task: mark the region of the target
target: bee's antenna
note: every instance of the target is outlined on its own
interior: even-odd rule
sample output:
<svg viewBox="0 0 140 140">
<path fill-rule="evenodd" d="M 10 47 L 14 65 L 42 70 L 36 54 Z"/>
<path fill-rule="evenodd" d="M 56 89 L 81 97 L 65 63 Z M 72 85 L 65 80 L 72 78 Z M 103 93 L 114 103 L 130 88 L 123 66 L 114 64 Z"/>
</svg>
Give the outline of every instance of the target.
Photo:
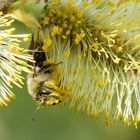
<svg viewBox="0 0 140 140">
<path fill-rule="evenodd" d="M 57 63 L 54 65 L 58 65 L 64 63 L 62 61 Z"/>
</svg>

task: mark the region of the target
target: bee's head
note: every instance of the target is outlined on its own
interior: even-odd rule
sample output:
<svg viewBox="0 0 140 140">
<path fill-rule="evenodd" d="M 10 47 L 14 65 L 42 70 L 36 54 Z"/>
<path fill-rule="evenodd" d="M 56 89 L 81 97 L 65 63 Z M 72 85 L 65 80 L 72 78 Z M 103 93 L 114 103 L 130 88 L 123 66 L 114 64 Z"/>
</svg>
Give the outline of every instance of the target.
<svg viewBox="0 0 140 140">
<path fill-rule="evenodd" d="M 38 92 L 37 92 L 35 100 L 36 100 L 39 106 L 49 106 L 58 104 L 63 101 L 64 97 L 64 93 L 60 90 L 59 86 L 54 82 L 56 81 L 51 80 L 53 81 L 49 80 L 51 81 L 48 81 L 41 83 L 39 87 L 38 88 Z"/>
</svg>

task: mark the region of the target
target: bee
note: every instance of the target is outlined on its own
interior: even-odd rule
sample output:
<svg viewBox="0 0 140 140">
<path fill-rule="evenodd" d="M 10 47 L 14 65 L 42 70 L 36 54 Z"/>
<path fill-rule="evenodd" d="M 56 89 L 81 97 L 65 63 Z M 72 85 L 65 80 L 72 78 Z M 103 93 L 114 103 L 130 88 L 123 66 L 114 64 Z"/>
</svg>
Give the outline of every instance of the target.
<svg viewBox="0 0 140 140">
<path fill-rule="evenodd" d="M 34 42 L 34 37 L 32 37 L 31 44 L 29 49 L 32 50 L 29 52 L 33 55 L 35 62 L 33 63 L 29 62 L 31 66 L 32 65 L 33 66 L 32 73 L 29 73 L 27 77 L 27 85 L 29 94 L 30 94 L 37 103 L 39 107 L 54 105 L 58 104 L 64 100 L 65 96 L 65 95 L 62 91 L 59 86 L 59 83 L 56 82 L 58 78 L 57 73 L 59 66 L 62 62 L 56 63 L 49 62 L 46 58 L 46 53 L 42 50 L 41 46 L 44 44 L 41 42 Z"/>
</svg>

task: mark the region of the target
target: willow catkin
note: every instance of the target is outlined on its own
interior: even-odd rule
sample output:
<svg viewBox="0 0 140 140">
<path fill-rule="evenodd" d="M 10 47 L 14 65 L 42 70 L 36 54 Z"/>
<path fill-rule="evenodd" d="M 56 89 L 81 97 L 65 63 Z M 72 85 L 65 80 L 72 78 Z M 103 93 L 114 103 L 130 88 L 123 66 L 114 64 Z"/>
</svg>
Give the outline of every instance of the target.
<svg viewBox="0 0 140 140">
<path fill-rule="evenodd" d="M 140 5 L 139 1 L 134 0 L 124 1 L 99 0 L 78 1 L 76 0 L 48 0 L 44 7 L 44 11 L 40 20 L 41 29 L 39 29 L 42 34 L 39 38 L 41 38 L 44 44 L 41 48 L 45 51 L 48 60 L 54 63 L 62 62 L 58 79 L 57 80 L 62 91 L 69 96 L 64 100 L 69 104 L 70 108 L 75 108 L 80 111 L 84 111 L 89 115 L 97 117 L 102 113 L 104 113 L 107 122 L 111 122 L 114 120 L 121 118 L 125 123 L 128 126 L 132 124 L 137 128 L 137 124 L 140 120 L 140 82 L 139 78 L 140 70 L 140 54 L 139 50 L 140 36 L 140 19 L 139 15 Z"/>
<path fill-rule="evenodd" d="M 115 3 L 110 1 L 103 4 L 99 1 L 90 1 L 86 2 L 74 1 L 62 1 L 57 2 L 53 1 L 48 2 L 45 8 L 45 15 L 42 19 L 41 24 L 43 28 L 45 36 L 43 49 L 46 51 L 48 58 L 54 62 L 63 62 L 61 68 L 61 75 L 59 81 L 62 81 L 60 86 L 62 90 L 66 90 L 69 96 L 68 101 L 70 106 L 82 111 L 87 112 L 88 115 L 99 116 L 100 113 L 104 112 L 108 121 L 116 119 L 122 118 L 126 125 L 134 124 L 135 125 L 140 121 L 140 100 L 139 87 L 140 83 L 139 78 L 139 73 L 140 65 L 139 60 L 140 56 L 139 49 L 139 20 L 140 22 L 139 14 L 140 4 L 133 2 L 125 2 L 122 4 Z M 51 46 L 47 45 L 49 40 L 53 41 Z"/>
<path fill-rule="evenodd" d="M 23 48 L 20 47 L 21 43 L 27 41 L 30 37 L 32 35 L 28 34 L 14 34 L 15 28 L 12 28 L 11 25 L 14 21 L 9 13 L 5 15 L 1 12 L 0 13 L 0 106 L 5 105 L 10 101 L 10 98 L 12 98 L 16 95 L 12 92 L 13 85 L 15 85 L 22 88 L 24 76 L 23 78 L 22 73 L 23 72 L 30 72 L 28 68 L 30 67 L 27 63 L 27 61 L 32 61 L 33 63 L 33 57 L 27 53 L 27 51 Z"/>
</svg>

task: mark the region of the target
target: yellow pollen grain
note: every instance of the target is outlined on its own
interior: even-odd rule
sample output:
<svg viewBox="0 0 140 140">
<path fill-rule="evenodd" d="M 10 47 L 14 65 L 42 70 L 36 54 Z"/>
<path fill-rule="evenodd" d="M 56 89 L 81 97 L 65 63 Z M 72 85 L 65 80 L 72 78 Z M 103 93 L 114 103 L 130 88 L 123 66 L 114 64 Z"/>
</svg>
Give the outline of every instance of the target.
<svg viewBox="0 0 140 140">
<path fill-rule="evenodd" d="M 82 57 L 81 55 L 78 55 L 78 59 L 79 61 L 83 58 Z"/>
<path fill-rule="evenodd" d="M 62 10 L 60 9 L 56 9 L 57 16 L 60 17 L 63 15 L 62 12 Z"/>
<path fill-rule="evenodd" d="M 99 14 L 98 14 L 94 17 L 99 18 L 102 16 Z"/>
<path fill-rule="evenodd" d="M 84 38 L 85 37 L 85 33 L 83 32 L 81 32 L 80 35 L 81 38 Z"/>
<path fill-rule="evenodd" d="M 70 50 L 67 51 L 63 54 L 67 57 L 69 57 L 70 53 Z"/>
<path fill-rule="evenodd" d="M 53 46 L 52 45 L 52 40 L 50 38 L 46 38 L 44 41 L 44 43 L 43 47 L 42 47 L 44 51 L 47 51 L 49 47 Z"/>
<path fill-rule="evenodd" d="M 117 36 L 117 34 L 110 34 L 110 38 L 111 37 L 113 38 Z"/>
<path fill-rule="evenodd" d="M 113 7 L 114 6 L 114 2 L 111 2 L 111 0 L 108 4 L 108 6 Z"/>
<path fill-rule="evenodd" d="M 10 34 L 14 33 L 12 32 L 15 31 L 15 28 L 11 28 L 7 30 L 3 30 L 7 33 Z"/>
<path fill-rule="evenodd" d="M 140 34 L 138 34 L 134 36 L 134 40 L 139 39 L 140 38 Z"/>
<path fill-rule="evenodd" d="M 122 60 L 119 58 L 117 58 L 113 60 L 115 64 L 120 64 L 118 63 Z"/>
<path fill-rule="evenodd" d="M 69 35 L 71 31 L 69 30 L 67 30 L 66 33 L 66 35 Z"/>
<path fill-rule="evenodd" d="M 12 52 L 19 54 L 21 54 L 21 51 L 14 46 L 13 45 L 9 47 L 9 50 Z"/>
<path fill-rule="evenodd" d="M 49 17 L 45 17 L 43 20 L 43 23 L 46 25 L 50 24 L 49 23 L 50 18 Z"/>
<path fill-rule="evenodd" d="M 101 31 L 101 36 L 105 38 L 107 38 L 107 35 L 103 32 L 105 31 Z"/>
<path fill-rule="evenodd" d="M 9 21 L 4 24 L 6 26 L 10 26 L 13 21 L 14 23 L 14 19 L 13 19 Z"/>
<path fill-rule="evenodd" d="M 3 40 L 4 38 L 1 34 L 0 36 L 0 40 Z"/>
<path fill-rule="evenodd" d="M 63 28 L 67 28 L 68 26 L 66 22 L 65 21 L 62 25 Z"/>
<path fill-rule="evenodd" d="M 83 14 L 80 10 L 77 14 L 78 19 L 79 18 L 82 18 L 83 16 Z"/>
<path fill-rule="evenodd" d="M 127 33 L 127 30 L 125 29 L 122 31 L 125 33 Z"/>
<path fill-rule="evenodd" d="M 68 4 L 64 6 L 64 10 L 67 11 L 69 11 L 70 8 L 72 8 L 70 3 L 68 3 Z"/>
<path fill-rule="evenodd" d="M 90 3 L 85 1 L 81 4 L 85 7 L 87 7 L 89 4 Z"/>
<path fill-rule="evenodd" d="M 107 94 L 108 97 L 111 97 L 112 95 L 111 91 L 110 93 L 109 91 Z"/>
<path fill-rule="evenodd" d="M 76 44 L 79 44 L 81 40 L 81 36 L 78 34 L 76 34 L 75 41 Z"/>
<path fill-rule="evenodd" d="M 68 37 L 66 35 L 62 35 L 62 38 L 65 39 Z"/>
<path fill-rule="evenodd" d="M 23 41 L 25 42 L 29 40 L 29 39 L 30 38 L 26 37 L 22 39 L 24 40 Z"/>
<path fill-rule="evenodd" d="M 117 114 L 119 117 L 123 115 L 122 111 L 120 109 Z"/>
<path fill-rule="evenodd" d="M 105 87 L 105 81 L 104 80 L 100 80 L 99 82 L 98 80 L 97 86 L 99 86 L 101 88 Z"/>
<path fill-rule="evenodd" d="M 70 20 L 71 22 L 75 22 L 76 20 L 75 16 L 71 15 Z"/>
<path fill-rule="evenodd" d="M 112 11 L 107 15 L 112 16 L 115 12 L 115 10 Z"/>
<path fill-rule="evenodd" d="M 59 35 L 62 33 L 63 29 L 63 28 L 56 26 L 54 26 L 52 30 L 51 36 L 52 34 L 52 36 Z"/>
<path fill-rule="evenodd" d="M 117 51 L 119 52 L 123 52 L 123 48 L 122 47 L 118 47 Z"/>
<path fill-rule="evenodd" d="M 122 22 L 121 22 L 117 24 L 116 25 L 117 28 L 119 26 L 122 25 Z"/>
<path fill-rule="evenodd" d="M 98 52 L 99 51 L 99 47 L 96 43 L 93 47 L 92 45 L 92 49 L 94 52 Z"/>
<path fill-rule="evenodd" d="M 1 10 L 0 12 L 0 16 L 2 16 L 3 12 Z"/>
</svg>

